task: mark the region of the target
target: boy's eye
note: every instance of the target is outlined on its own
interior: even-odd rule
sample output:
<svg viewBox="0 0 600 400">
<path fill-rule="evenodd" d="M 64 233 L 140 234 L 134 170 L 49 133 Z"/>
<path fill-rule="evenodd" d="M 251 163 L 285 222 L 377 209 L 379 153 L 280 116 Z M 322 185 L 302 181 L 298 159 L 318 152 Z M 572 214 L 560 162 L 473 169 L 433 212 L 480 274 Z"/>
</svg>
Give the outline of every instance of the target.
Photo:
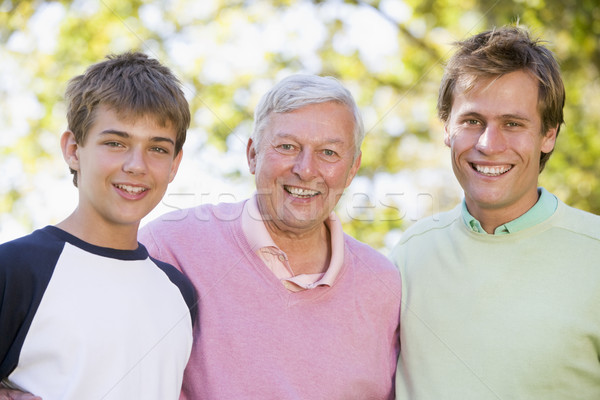
<svg viewBox="0 0 600 400">
<path fill-rule="evenodd" d="M 124 146 L 120 143 L 115 141 L 108 141 L 110 142 L 105 142 L 106 145 L 110 147 L 120 147 Z"/>
</svg>

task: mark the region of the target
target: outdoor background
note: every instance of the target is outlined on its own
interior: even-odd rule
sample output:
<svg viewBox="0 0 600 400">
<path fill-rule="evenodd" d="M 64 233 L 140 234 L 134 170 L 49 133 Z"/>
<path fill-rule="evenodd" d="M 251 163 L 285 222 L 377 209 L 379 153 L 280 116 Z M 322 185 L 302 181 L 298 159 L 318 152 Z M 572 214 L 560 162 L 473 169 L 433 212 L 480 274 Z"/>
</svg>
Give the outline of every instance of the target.
<svg viewBox="0 0 600 400">
<path fill-rule="evenodd" d="M 206 203 L 240 201 L 254 192 L 253 176 L 248 173 L 244 149 L 252 127 L 253 110 L 260 96 L 284 76 L 299 72 L 336 76 L 351 90 L 361 108 L 367 132 L 359 174 L 343 198 L 337 210 L 347 232 L 387 253 L 404 229 L 420 217 L 449 209 L 463 197 L 453 176 L 435 108 L 438 85 L 453 42 L 494 27 L 518 23 L 545 39 L 561 64 L 567 91 L 566 122 L 558 139 L 556 150 L 541 177 L 541 183 L 568 204 L 600 214 L 600 7 L 597 0 L 475 0 L 289 1 L 149 0 L 145 1 L 99 0 L 51 1 L 29 0 L 0 0 L 0 243 L 65 218 L 76 207 L 77 193 L 59 150 L 59 136 L 67 128 L 63 96 L 67 81 L 110 53 L 139 49 L 169 66 L 181 78 L 193 113 L 180 171 L 159 207 L 143 222 L 174 209 Z"/>
</svg>

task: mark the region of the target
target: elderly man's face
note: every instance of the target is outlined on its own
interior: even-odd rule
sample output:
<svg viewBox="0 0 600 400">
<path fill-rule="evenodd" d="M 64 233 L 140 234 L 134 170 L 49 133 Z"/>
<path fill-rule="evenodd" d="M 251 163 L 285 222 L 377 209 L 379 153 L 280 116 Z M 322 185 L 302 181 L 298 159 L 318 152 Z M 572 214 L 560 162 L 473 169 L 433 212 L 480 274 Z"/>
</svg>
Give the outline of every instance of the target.
<svg viewBox="0 0 600 400">
<path fill-rule="evenodd" d="M 250 172 L 256 175 L 259 209 L 267 225 L 272 232 L 283 232 L 295 234 L 304 234 L 320 228 L 337 203 L 345 188 L 350 184 L 360 165 L 360 155 L 355 158 L 354 125 L 353 115 L 347 106 L 334 102 L 308 105 L 288 113 L 272 113 L 257 146 L 251 139 L 248 144 L 247 154 Z"/>
</svg>

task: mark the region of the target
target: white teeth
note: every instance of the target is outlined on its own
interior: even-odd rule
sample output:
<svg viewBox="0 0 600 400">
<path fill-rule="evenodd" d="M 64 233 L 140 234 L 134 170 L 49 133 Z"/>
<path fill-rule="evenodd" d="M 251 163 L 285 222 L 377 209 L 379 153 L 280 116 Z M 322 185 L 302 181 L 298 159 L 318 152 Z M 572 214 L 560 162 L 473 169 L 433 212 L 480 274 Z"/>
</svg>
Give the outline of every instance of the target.
<svg viewBox="0 0 600 400">
<path fill-rule="evenodd" d="M 295 196 L 302 197 L 310 197 L 318 194 L 320 192 L 311 190 L 299 188 L 297 187 L 285 186 L 286 191 Z"/>
<path fill-rule="evenodd" d="M 474 164 L 475 169 L 479 172 L 485 175 L 492 176 L 498 176 L 505 173 L 511 169 L 513 167 L 509 166 L 492 166 L 494 167 L 486 166 L 482 166 Z"/>
<path fill-rule="evenodd" d="M 148 189 L 134 186 L 124 185 L 120 184 L 122 185 L 115 185 L 116 187 L 120 189 L 128 192 L 132 194 L 138 194 Z"/>
</svg>

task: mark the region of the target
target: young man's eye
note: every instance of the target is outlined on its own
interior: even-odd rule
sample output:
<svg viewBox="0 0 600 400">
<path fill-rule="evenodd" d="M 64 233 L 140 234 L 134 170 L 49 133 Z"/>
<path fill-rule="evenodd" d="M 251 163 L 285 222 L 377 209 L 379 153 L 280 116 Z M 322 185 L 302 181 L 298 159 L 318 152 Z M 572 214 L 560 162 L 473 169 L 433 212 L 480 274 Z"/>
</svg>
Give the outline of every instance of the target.
<svg viewBox="0 0 600 400">
<path fill-rule="evenodd" d="M 151 150 L 158 153 L 167 154 L 169 153 L 167 149 L 160 147 L 152 147 Z"/>
<path fill-rule="evenodd" d="M 109 142 L 105 142 L 105 146 L 106 145 L 110 147 L 122 147 L 124 146 L 120 143 L 115 141 L 107 141 Z"/>
</svg>

